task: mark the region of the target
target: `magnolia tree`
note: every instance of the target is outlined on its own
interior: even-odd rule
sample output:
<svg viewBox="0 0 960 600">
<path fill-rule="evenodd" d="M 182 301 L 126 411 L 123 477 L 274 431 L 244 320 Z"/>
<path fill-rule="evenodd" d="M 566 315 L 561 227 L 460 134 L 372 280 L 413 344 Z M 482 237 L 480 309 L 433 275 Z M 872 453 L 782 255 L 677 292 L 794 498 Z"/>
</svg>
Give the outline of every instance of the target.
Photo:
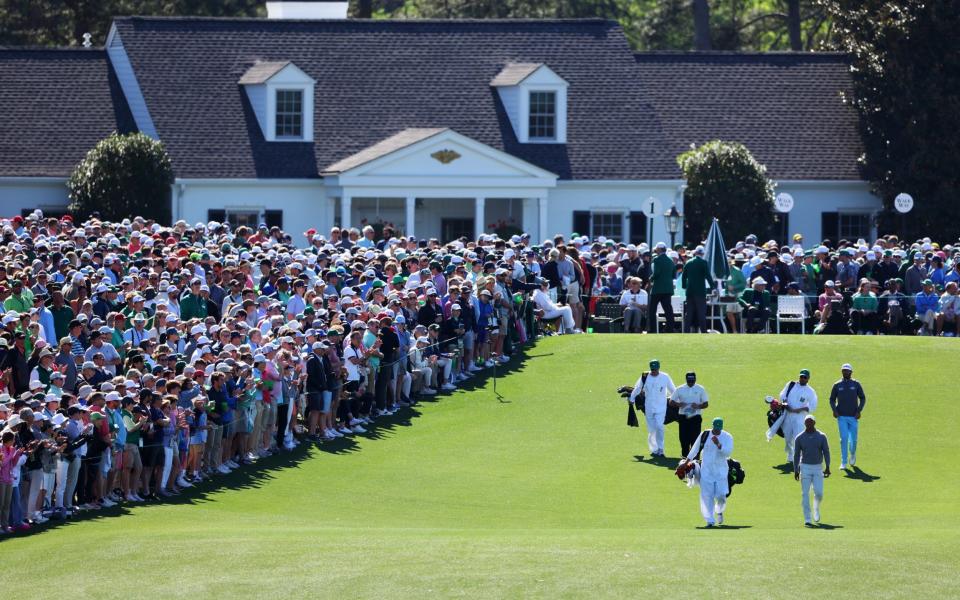
<svg viewBox="0 0 960 600">
<path fill-rule="evenodd" d="M 171 186 L 174 180 L 172 166 L 162 143 L 140 133 L 122 135 L 113 133 L 94 147 L 74 170 L 67 183 L 70 200 L 70 212 L 84 218 L 95 212 L 103 219 L 118 220 L 137 215 L 163 223 L 170 222 L 170 198 Z"/>
<path fill-rule="evenodd" d="M 773 210 L 773 183 L 767 178 L 765 167 L 757 162 L 746 147 L 738 143 L 712 141 L 679 155 L 677 159 L 687 184 L 684 194 L 684 207 L 685 239 L 692 244 L 705 238 L 714 217 L 718 218 L 725 238 L 729 240 L 740 240 L 750 233 L 764 235 L 772 229 L 775 222 Z"/>
</svg>

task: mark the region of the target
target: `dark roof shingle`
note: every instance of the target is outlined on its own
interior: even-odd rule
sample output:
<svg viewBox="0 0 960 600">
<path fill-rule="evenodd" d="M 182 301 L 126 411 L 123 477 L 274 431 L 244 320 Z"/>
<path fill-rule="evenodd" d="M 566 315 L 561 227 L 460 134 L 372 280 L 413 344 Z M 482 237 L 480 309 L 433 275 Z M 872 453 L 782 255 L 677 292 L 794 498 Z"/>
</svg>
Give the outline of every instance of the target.
<svg viewBox="0 0 960 600">
<path fill-rule="evenodd" d="M 846 56 L 835 53 L 644 53 L 636 55 L 640 82 L 651 97 L 673 155 L 713 139 L 742 142 L 767 169 L 773 179 L 857 180 L 861 178 L 856 161 L 862 151 L 855 109 L 843 103 L 841 95 L 851 90 L 852 81 Z"/>
<path fill-rule="evenodd" d="M 0 127 L 0 177 L 66 177 L 97 142 L 115 130 L 125 134 L 135 130 L 132 116 L 102 49 L 18 49 L 0 49 Z"/>
<path fill-rule="evenodd" d="M 178 177 L 275 178 L 317 177 L 321 169 L 409 128 L 447 128 L 557 174 L 562 179 L 647 179 L 676 171 L 672 156 L 664 153 L 665 144 L 649 98 L 636 83 L 636 65 L 622 30 L 614 23 L 599 20 L 561 21 L 491 20 L 478 21 L 381 20 L 298 21 L 288 20 L 120 17 L 114 22 L 135 71 L 160 139 L 167 145 Z M 266 143 L 238 79 L 252 66 L 261 61 L 291 61 L 316 81 L 313 144 Z M 543 63 L 569 82 L 568 144 L 519 144 L 491 82 L 510 63 Z"/>
</svg>

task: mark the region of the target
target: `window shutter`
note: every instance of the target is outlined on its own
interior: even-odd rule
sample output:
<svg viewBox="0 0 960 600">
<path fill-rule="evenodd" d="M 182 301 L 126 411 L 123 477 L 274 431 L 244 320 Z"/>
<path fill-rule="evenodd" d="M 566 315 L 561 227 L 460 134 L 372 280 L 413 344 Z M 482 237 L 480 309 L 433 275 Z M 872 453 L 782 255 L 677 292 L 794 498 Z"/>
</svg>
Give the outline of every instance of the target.
<svg viewBox="0 0 960 600">
<path fill-rule="evenodd" d="M 646 241 L 647 229 L 647 217 L 642 211 L 631 211 L 629 215 L 630 221 L 630 238 L 628 243 L 636 245 Z"/>
<path fill-rule="evenodd" d="M 821 240 L 830 239 L 834 244 L 838 241 L 839 227 L 839 212 L 823 212 L 821 215 Z"/>
<path fill-rule="evenodd" d="M 226 218 L 226 211 L 222 209 L 208 209 L 208 221 L 215 221 L 221 223 L 225 222 Z"/>
<path fill-rule="evenodd" d="M 265 210 L 265 222 L 268 228 L 276 227 L 283 229 L 283 210 Z"/>
<path fill-rule="evenodd" d="M 572 233 L 577 233 L 581 235 L 591 236 L 590 225 L 590 211 L 574 211 L 573 214 Z"/>
</svg>

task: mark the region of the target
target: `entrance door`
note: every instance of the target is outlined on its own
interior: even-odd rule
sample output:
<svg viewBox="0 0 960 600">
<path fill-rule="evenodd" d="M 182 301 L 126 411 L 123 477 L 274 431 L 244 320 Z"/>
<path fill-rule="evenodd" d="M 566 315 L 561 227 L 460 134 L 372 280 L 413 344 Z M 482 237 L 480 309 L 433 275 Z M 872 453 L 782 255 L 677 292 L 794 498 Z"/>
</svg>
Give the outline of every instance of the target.
<svg viewBox="0 0 960 600">
<path fill-rule="evenodd" d="M 472 239 L 474 232 L 474 218 L 443 218 L 441 221 L 441 243 L 447 243 L 462 237 Z"/>
</svg>

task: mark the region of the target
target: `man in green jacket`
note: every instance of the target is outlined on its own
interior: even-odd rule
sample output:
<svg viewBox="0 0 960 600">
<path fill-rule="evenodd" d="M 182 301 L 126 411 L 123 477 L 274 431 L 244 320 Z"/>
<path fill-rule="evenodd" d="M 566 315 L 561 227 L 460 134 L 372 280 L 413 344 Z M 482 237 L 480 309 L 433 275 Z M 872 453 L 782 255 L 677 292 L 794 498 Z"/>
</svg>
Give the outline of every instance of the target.
<svg viewBox="0 0 960 600">
<path fill-rule="evenodd" d="M 692 330 L 698 332 L 705 333 L 708 328 L 706 320 L 706 299 L 708 292 L 715 288 L 715 283 L 709 271 L 709 266 L 703 257 L 705 252 L 703 246 L 699 246 L 694 250 L 693 257 L 684 266 L 681 279 L 682 284 L 686 292 L 686 303 L 684 321 L 684 333 L 688 333 Z"/>
<path fill-rule="evenodd" d="M 739 299 L 739 303 L 743 308 L 743 323 L 747 333 L 756 333 L 764 329 L 771 313 L 770 307 L 772 302 L 770 292 L 766 290 L 767 283 L 763 277 L 756 277 L 752 283 L 753 288 L 748 288 L 743 291 Z"/>
<path fill-rule="evenodd" d="M 201 282 L 199 278 L 194 278 L 190 284 L 190 291 L 187 295 L 183 297 L 180 303 L 180 317 L 181 321 L 185 322 L 195 318 L 203 320 L 207 317 L 207 306 L 206 302 L 200 295 Z"/>
<path fill-rule="evenodd" d="M 667 249 L 665 243 L 661 242 L 656 245 L 655 250 L 657 256 L 652 263 L 651 290 L 650 295 L 648 321 L 650 333 L 656 331 L 657 319 L 656 313 L 658 304 L 662 305 L 666 321 L 665 329 L 667 333 L 673 333 L 674 317 L 671 300 L 674 292 L 674 285 L 676 274 L 676 267 L 673 260 L 667 254 Z"/>
</svg>

